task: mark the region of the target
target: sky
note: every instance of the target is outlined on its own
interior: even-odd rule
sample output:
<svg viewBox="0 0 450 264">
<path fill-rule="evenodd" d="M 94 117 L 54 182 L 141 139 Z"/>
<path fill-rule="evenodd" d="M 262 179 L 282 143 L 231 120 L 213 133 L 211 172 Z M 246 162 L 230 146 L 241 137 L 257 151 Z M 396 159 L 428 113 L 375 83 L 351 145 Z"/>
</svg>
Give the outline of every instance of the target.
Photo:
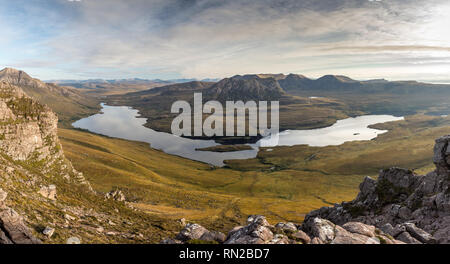
<svg viewBox="0 0 450 264">
<path fill-rule="evenodd" d="M 418 80 L 450 82 L 450 0 L 270 0 L 48 0 L 0 0 L 0 68 L 12 67 L 24 70 L 34 77 L 46 80 L 55 79 L 82 79 L 101 78 L 105 79 L 138 78 L 157 79 L 198 78 L 222 78 L 240 74 L 267 73 L 294 73 L 316 78 L 326 74 L 338 74 L 361 80 L 381 78 L 392 80 Z"/>
</svg>

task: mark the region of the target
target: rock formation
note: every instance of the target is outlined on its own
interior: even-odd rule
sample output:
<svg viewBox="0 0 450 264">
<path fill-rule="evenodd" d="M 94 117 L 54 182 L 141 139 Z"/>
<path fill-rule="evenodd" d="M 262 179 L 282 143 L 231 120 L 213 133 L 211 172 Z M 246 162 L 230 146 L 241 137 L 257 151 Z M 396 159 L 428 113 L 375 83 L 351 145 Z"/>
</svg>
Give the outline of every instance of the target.
<svg viewBox="0 0 450 264">
<path fill-rule="evenodd" d="M 175 239 L 165 239 L 160 243 L 169 244 L 177 244 L 197 242 L 209 242 L 214 241 L 218 243 L 231 244 L 402 244 L 404 243 L 393 238 L 376 227 L 357 222 L 351 222 L 347 223 L 342 226 L 336 225 L 330 221 L 320 218 L 316 218 L 310 223 L 305 231 L 301 230 L 301 227 L 291 223 L 279 223 L 274 226 L 269 223 L 264 216 L 258 215 L 248 217 L 247 226 L 239 226 L 232 229 L 226 237 L 222 235 L 212 232 L 197 224 L 189 224 L 179 233 Z"/>
<path fill-rule="evenodd" d="M 307 214 L 303 226 L 307 227 L 317 217 L 327 219 L 336 224 L 342 224 L 352 221 L 356 221 L 375 226 L 396 238 L 408 243 L 414 242 L 425 243 L 450 243 L 450 194 L 449 190 L 450 170 L 450 135 L 436 140 L 433 160 L 436 166 L 436 170 L 426 175 L 416 175 L 413 171 L 397 168 L 393 168 L 381 171 L 377 181 L 367 176 L 360 186 L 360 192 L 354 201 L 338 204 L 333 207 L 325 207 Z"/>
<path fill-rule="evenodd" d="M 15 211 L 9 207 L 7 207 L 4 203 L 7 197 L 7 193 L 0 188 L 0 244 L 40 244 L 41 242 L 39 239 L 35 238 L 30 229 L 25 225 L 22 217 Z"/>
<path fill-rule="evenodd" d="M 49 107 L 38 103 L 27 95 L 20 87 L 5 81 L 0 81 L 0 195 L 0 243 L 40 243 L 40 240 L 36 238 L 26 224 L 26 215 L 22 216 L 16 209 L 17 204 L 15 198 L 9 197 L 8 193 L 14 194 L 14 197 L 29 197 L 29 193 L 35 195 L 34 200 L 39 200 L 38 194 L 51 201 L 56 201 L 56 185 L 52 183 L 64 181 L 68 184 L 72 184 L 85 186 L 88 191 L 92 189 L 83 176 L 73 168 L 70 162 L 65 159 L 57 134 L 57 128 L 58 118 Z M 23 78 L 19 74 L 18 83 L 22 82 Z"/>
</svg>

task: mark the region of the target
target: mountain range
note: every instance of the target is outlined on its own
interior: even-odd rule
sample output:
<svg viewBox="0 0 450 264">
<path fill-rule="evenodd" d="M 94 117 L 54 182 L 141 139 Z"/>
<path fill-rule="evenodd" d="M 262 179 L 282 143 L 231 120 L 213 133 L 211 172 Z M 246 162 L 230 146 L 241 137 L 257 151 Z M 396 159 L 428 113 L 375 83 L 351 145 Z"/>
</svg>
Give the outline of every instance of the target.
<svg viewBox="0 0 450 264">
<path fill-rule="evenodd" d="M 438 139 L 432 152 L 434 139 L 449 133 L 450 119 L 436 115 L 448 107 L 447 86 L 424 85 L 422 89 L 441 89 L 441 99 L 432 91 L 428 93 L 419 90 L 420 83 L 412 82 L 393 83 L 382 80 L 363 82 L 364 94 L 352 86 L 343 87 L 337 91 L 322 91 L 324 98 L 315 98 L 318 92 L 308 86 L 295 90 L 303 96 L 296 95 L 280 84 L 281 76 L 237 76 L 217 82 L 193 82 L 170 85 L 124 95 L 115 95 L 103 99 L 118 103 L 121 98 L 145 107 L 141 114 L 165 119 L 163 108 L 175 99 L 189 98 L 194 91 L 204 92 L 207 98 L 219 100 L 238 97 L 252 99 L 279 99 L 282 104 L 281 117 L 285 125 L 326 125 L 323 120 L 339 119 L 364 108 L 367 100 L 382 104 L 403 102 L 417 112 L 401 121 L 375 125 L 374 128 L 390 131 L 373 140 L 319 148 L 302 145 L 287 147 L 262 148 L 255 159 L 227 161 L 227 167 L 219 168 L 174 156 L 149 148 L 148 144 L 107 137 L 79 130 L 58 128 L 58 106 L 73 96 L 89 97 L 87 93 L 56 85 L 49 85 L 16 70 L 7 69 L 2 71 L 0 88 L 0 243 L 159 243 L 315 243 L 448 243 L 449 226 L 448 187 L 450 157 L 448 136 Z M 342 77 L 327 77 L 319 83 L 362 83 Z M 61 112 L 70 120 L 78 115 L 76 107 Z M 377 181 L 364 175 L 376 176 L 380 169 L 400 166 L 414 170 L 393 168 L 381 171 Z M 352 199 L 361 180 L 360 192 L 352 202 L 339 203 Z M 399 84 L 404 90 L 395 95 L 391 90 Z M 423 95 L 425 103 L 421 104 L 411 99 Z M 38 94 L 42 93 L 58 102 L 43 103 L 47 98 Z M 392 101 L 377 101 L 389 95 Z M 160 121 L 150 118 L 152 127 Z M 308 92 L 314 92 L 314 98 L 308 98 Z M 268 217 L 250 216 L 262 213 Z M 334 206 L 315 210 L 325 205 Z M 430 106 L 427 100 L 436 103 Z M 301 76 L 290 76 L 302 80 Z"/>
</svg>

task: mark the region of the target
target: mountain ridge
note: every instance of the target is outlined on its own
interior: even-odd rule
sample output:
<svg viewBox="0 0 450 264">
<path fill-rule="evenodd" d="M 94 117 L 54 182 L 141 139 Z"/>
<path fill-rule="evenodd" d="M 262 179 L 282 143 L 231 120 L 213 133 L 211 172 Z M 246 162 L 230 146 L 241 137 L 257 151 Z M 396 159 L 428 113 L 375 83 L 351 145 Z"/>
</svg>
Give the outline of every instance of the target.
<svg viewBox="0 0 450 264">
<path fill-rule="evenodd" d="M 28 96 L 32 97 L 41 103 L 47 105 L 58 114 L 61 122 L 66 126 L 70 126 L 70 123 L 80 118 L 96 113 L 100 108 L 97 100 L 86 96 L 72 88 L 59 86 L 55 84 L 44 83 L 38 79 L 33 78 L 23 71 L 11 68 L 6 68 L 0 71 L 0 81 L 4 81 L 21 87 Z"/>
</svg>

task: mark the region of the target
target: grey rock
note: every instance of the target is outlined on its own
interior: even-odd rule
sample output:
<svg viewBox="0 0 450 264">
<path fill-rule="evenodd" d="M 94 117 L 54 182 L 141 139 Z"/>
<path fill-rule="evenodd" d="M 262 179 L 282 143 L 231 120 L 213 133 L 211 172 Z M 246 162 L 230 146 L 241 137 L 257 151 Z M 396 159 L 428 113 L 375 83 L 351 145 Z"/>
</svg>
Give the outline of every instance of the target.
<svg viewBox="0 0 450 264">
<path fill-rule="evenodd" d="M 302 242 L 304 244 L 309 244 L 311 242 L 311 238 L 304 232 L 300 230 L 299 230 L 291 235 L 294 240 Z"/>
<path fill-rule="evenodd" d="M 297 231 L 297 227 L 292 223 L 291 222 L 285 223 L 282 222 L 275 225 L 275 228 L 287 233 L 293 233 Z"/>
<path fill-rule="evenodd" d="M 396 239 L 408 244 L 422 244 L 421 242 L 414 238 L 407 232 L 402 232 L 401 234 L 396 237 Z"/>
<path fill-rule="evenodd" d="M 264 216 L 256 215 L 254 216 L 250 216 L 247 221 L 247 226 L 236 229 L 234 229 L 229 233 L 225 244 L 265 244 L 271 241 L 274 237 L 274 236 L 270 228 L 271 227 Z"/>
<path fill-rule="evenodd" d="M 369 237 L 375 237 L 376 234 L 375 233 L 376 228 L 374 226 L 370 226 L 359 222 L 348 222 L 342 226 L 344 229 L 352 233 L 355 233 L 363 235 Z"/>
<path fill-rule="evenodd" d="M 42 233 L 49 238 L 51 238 L 55 231 L 55 229 L 50 227 L 46 227 L 43 231 Z"/>
<path fill-rule="evenodd" d="M 188 223 L 185 227 L 176 237 L 176 239 L 185 242 L 191 240 L 195 240 L 200 239 L 206 232 L 210 232 L 207 229 L 200 225 L 196 224 Z"/>
<path fill-rule="evenodd" d="M 438 243 L 450 243 L 450 236 L 446 235 L 450 225 L 450 221 L 445 221 L 446 217 L 450 217 L 450 195 L 449 191 L 450 169 L 450 136 L 446 136 L 436 140 L 434 159 L 436 170 L 424 176 L 418 175 L 409 169 L 393 168 L 381 171 L 376 181 L 367 176 L 360 185 L 360 192 L 354 200 L 329 207 L 324 207 L 306 214 L 302 229 L 310 234 L 308 229 L 313 219 L 318 218 L 330 220 L 333 224 L 342 225 L 349 222 L 358 222 L 383 228 L 384 232 L 395 237 L 406 231 L 404 223 L 413 222 L 416 227 L 433 236 Z M 402 234 L 404 241 L 409 240 L 406 234 Z M 425 243 L 434 243 L 432 241 L 421 239 Z"/>
<path fill-rule="evenodd" d="M 436 243 L 436 239 L 430 234 L 419 228 L 414 224 L 412 223 L 405 223 L 404 226 L 406 227 L 406 231 L 413 237 L 423 243 L 431 244 L 435 244 Z"/>
</svg>

